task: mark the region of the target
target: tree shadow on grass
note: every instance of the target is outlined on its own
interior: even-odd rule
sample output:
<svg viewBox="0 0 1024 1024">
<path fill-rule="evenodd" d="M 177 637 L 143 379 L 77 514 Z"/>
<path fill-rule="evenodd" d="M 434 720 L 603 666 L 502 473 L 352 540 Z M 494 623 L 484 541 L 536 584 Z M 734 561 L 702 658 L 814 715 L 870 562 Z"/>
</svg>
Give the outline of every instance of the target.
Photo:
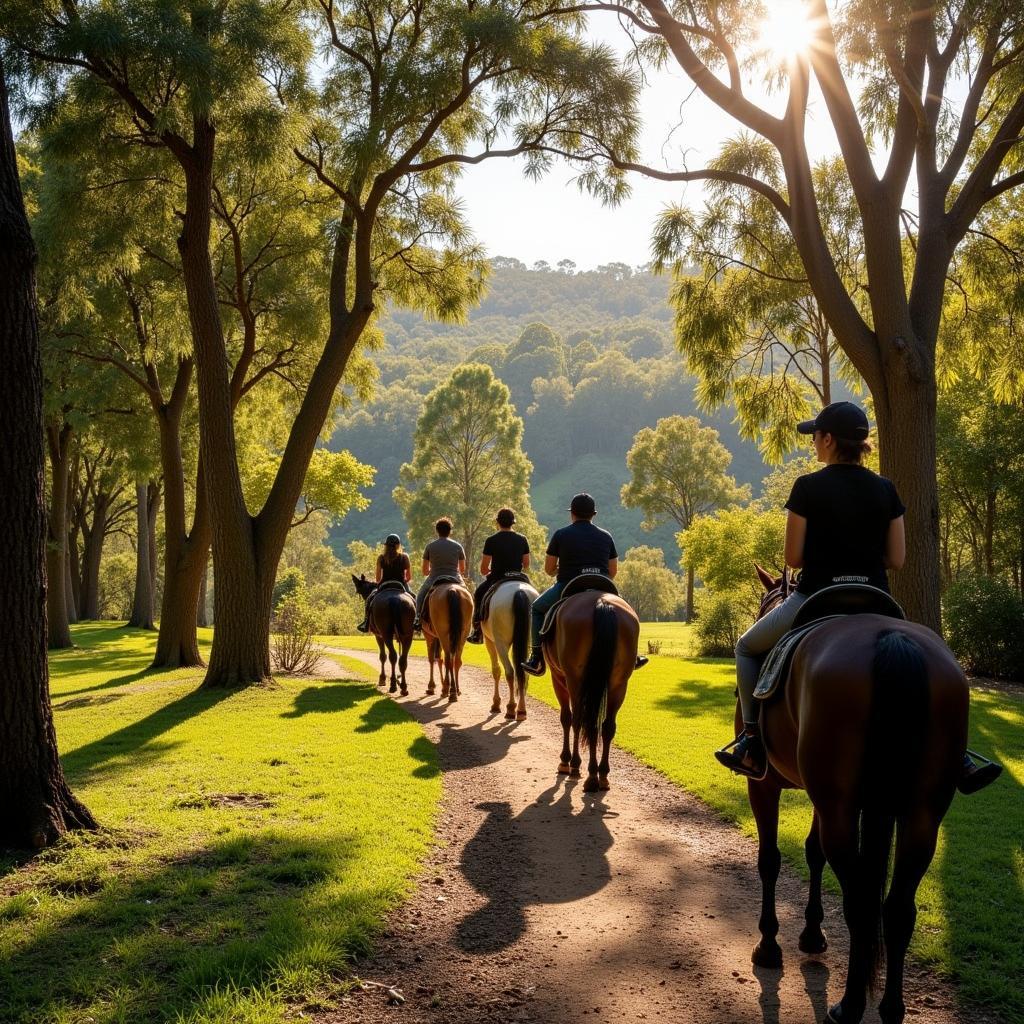
<svg viewBox="0 0 1024 1024">
<path fill-rule="evenodd" d="M 734 687 L 730 686 L 723 686 L 721 682 L 698 678 L 688 678 L 677 681 L 673 692 L 659 698 L 654 704 L 657 709 L 669 711 L 682 717 L 691 717 L 695 711 L 703 712 L 720 710 L 726 713 L 731 711 L 735 705 Z"/>
<path fill-rule="evenodd" d="M 254 837 L 237 835 L 180 858 L 121 874 L 111 871 L 95 889 L 76 892 L 59 873 L 62 852 L 59 848 L 37 864 L 28 879 L 33 897 L 8 902 L 0 924 L 22 932 L 0 963 L 0 1020 L 19 1024 L 54 1019 L 114 1019 L 131 1024 L 198 1017 L 229 994 L 238 1001 L 288 998 L 288 986 L 314 987 L 344 975 L 348 960 L 365 950 L 386 894 L 368 883 L 358 884 L 361 841 L 297 839 L 270 832 Z M 59 925 L 33 919 L 43 912 L 55 912 Z M 222 1019 L 250 1019 L 248 1014 L 237 1012 Z M 56 900 L 66 901 L 56 912 Z"/>
<path fill-rule="evenodd" d="M 346 711 L 376 696 L 376 691 L 363 680 L 345 680 L 319 685 L 307 686 L 295 696 L 291 710 L 281 713 L 282 718 L 299 718 L 309 714 L 332 714 Z M 371 706 L 371 712 L 378 703 L 386 706 L 391 703 L 381 698 Z M 360 726 L 356 731 L 374 731 Z M 400 714 L 396 721 L 405 717 Z M 362 717 L 366 718 L 369 711 Z"/>
</svg>

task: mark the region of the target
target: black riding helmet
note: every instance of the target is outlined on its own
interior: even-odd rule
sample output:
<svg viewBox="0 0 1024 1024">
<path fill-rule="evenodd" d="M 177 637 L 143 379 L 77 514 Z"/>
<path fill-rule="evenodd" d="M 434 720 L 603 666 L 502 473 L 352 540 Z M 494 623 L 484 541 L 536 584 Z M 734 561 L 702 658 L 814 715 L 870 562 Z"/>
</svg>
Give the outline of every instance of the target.
<svg viewBox="0 0 1024 1024">
<path fill-rule="evenodd" d="M 400 537 L 396 534 L 392 533 L 387 536 L 384 541 L 385 545 L 397 545 L 401 543 Z"/>
</svg>

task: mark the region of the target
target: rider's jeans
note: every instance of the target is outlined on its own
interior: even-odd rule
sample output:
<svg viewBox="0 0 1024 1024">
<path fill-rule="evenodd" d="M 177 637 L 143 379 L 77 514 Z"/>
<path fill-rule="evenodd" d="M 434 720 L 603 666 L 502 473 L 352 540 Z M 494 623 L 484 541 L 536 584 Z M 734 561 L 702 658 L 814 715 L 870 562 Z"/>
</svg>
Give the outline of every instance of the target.
<svg viewBox="0 0 1024 1024">
<path fill-rule="evenodd" d="M 794 592 L 781 604 L 754 623 L 738 640 L 735 648 L 737 685 L 744 723 L 757 724 L 758 712 L 753 694 L 764 657 L 784 634 L 789 631 L 798 611 L 808 596 Z"/>
<path fill-rule="evenodd" d="M 541 644 L 540 633 L 546 613 L 556 602 L 565 586 L 567 581 L 556 581 L 553 585 L 543 592 L 535 601 L 532 607 L 531 640 L 533 649 L 539 648 Z"/>
</svg>

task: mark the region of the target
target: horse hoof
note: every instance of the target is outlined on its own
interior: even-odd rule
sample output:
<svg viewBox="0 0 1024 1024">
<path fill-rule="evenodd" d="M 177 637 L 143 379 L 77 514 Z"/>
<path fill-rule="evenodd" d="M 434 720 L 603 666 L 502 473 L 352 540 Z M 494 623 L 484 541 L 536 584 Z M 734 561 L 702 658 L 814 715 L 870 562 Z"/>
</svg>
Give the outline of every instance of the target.
<svg viewBox="0 0 1024 1024">
<path fill-rule="evenodd" d="M 828 944 L 826 936 L 820 929 L 814 930 L 805 929 L 799 936 L 798 945 L 798 949 L 803 953 L 809 955 L 815 955 L 824 953 L 828 948 Z"/>
<path fill-rule="evenodd" d="M 599 783 L 596 776 L 588 776 L 583 786 L 583 791 L 586 793 L 591 792 L 595 792 L 599 790 Z"/>
<path fill-rule="evenodd" d="M 382 687 L 384 686 L 386 681 L 384 678 L 380 678 L 377 683 L 378 686 Z"/>
<path fill-rule="evenodd" d="M 575 778 L 581 778 L 581 772 L 578 767 L 573 767 L 570 771 L 570 777 Z"/>
<path fill-rule="evenodd" d="M 500 712 L 501 708 L 500 702 L 495 702 L 491 704 L 490 713 L 495 714 Z"/>
<path fill-rule="evenodd" d="M 408 688 L 404 687 L 400 690 L 400 695 L 403 697 L 407 697 L 409 694 Z"/>
<path fill-rule="evenodd" d="M 755 948 L 751 957 L 752 963 L 756 966 L 766 968 L 781 968 L 783 964 L 782 951 L 777 942 L 762 940 Z"/>
<path fill-rule="evenodd" d="M 506 708 L 504 716 L 506 720 L 512 720 L 516 717 L 516 713 L 515 706 L 513 705 Z"/>
<path fill-rule="evenodd" d="M 396 693 L 398 689 L 397 685 L 393 684 L 389 687 L 389 693 Z"/>
<path fill-rule="evenodd" d="M 569 764 L 564 762 L 560 763 L 557 770 L 559 774 L 570 774 L 571 768 Z"/>
<path fill-rule="evenodd" d="M 602 791 L 606 791 L 610 790 L 610 782 L 607 776 L 599 776 L 599 787 Z"/>
<path fill-rule="evenodd" d="M 517 711 L 514 718 L 518 721 L 525 721 L 527 717 L 527 713 L 524 709 L 523 711 Z"/>
<path fill-rule="evenodd" d="M 435 686 L 429 686 L 426 691 L 426 696 L 433 696 L 435 693 Z"/>
<path fill-rule="evenodd" d="M 449 703 L 457 702 L 458 698 L 458 695 L 454 693 L 450 693 L 448 696 Z"/>
<path fill-rule="evenodd" d="M 863 1009 L 859 1015 L 844 1010 L 842 1001 L 830 1007 L 825 1018 L 824 1024 L 859 1024 L 863 1017 Z"/>
</svg>

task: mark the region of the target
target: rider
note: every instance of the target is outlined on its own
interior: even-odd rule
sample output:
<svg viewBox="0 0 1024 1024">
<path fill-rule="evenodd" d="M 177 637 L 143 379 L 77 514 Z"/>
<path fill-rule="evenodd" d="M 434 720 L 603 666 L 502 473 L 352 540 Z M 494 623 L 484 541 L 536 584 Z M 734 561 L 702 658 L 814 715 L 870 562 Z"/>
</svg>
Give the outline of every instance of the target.
<svg viewBox="0 0 1024 1024">
<path fill-rule="evenodd" d="M 451 538 L 452 522 L 450 517 L 444 516 L 436 520 L 435 527 L 437 538 L 427 545 L 423 553 L 422 569 L 425 579 L 416 596 L 417 609 L 413 627 L 418 631 L 421 627 L 422 605 L 428 591 L 437 579 L 443 577 L 455 578 L 461 584 L 467 567 L 465 552 L 461 544 Z"/>
<path fill-rule="evenodd" d="M 549 576 L 557 574 L 556 582 L 537 598 L 532 607 L 532 650 L 529 661 L 522 663 L 523 670 L 532 675 L 538 676 L 544 674 L 545 668 L 540 635 L 546 613 L 557 601 L 567 583 L 582 574 L 597 573 L 613 578 L 617 572 L 617 551 L 611 534 L 591 523 L 596 513 L 596 503 L 589 493 L 580 493 L 573 497 L 569 508 L 571 524 L 558 530 L 552 535 L 547 548 L 544 569 Z M 637 669 L 647 663 L 647 658 L 637 656 Z"/>
<path fill-rule="evenodd" d="M 905 559 L 904 506 L 892 482 L 862 465 L 863 457 L 870 452 L 868 419 L 863 411 L 851 402 L 836 402 L 825 407 L 815 419 L 798 424 L 797 431 L 811 436 L 816 456 L 825 468 L 796 479 L 785 507 L 788 512 L 785 540 L 785 564 L 802 570 L 796 590 L 781 604 L 754 623 L 735 644 L 737 685 L 744 727 L 742 734 L 714 756 L 735 772 L 758 780 L 767 770 L 766 751 L 760 734 L 758 710 L 753 696 L 763 657 L 791 627 L 798 611 L 809 596 L 822 588 L 844 582 L 866 583 L 888 592 L 886 569 L 901 569 Z M 997 764 L 975 765 L 967 756 L 959 785 L 962 791 L 971 792 L 992 781 L 1001 770 Z"/>
<path fill-rule="evenodd" d="M 488 591 L 510 573 L 525 572 L 530 566 L 530 550 L 527 538 L 512 529 L 517 519 L 511 508 L 502 508 L 497 513 L 496 520 L 499 530 L 486 539 L 480 564 L 480 572 L 484 577 L 475 590 L 474 599 L 473 630 L 466 640 L 477 645 L 482 642 L 481 624 L 481 614 L 484 597 Z"/>
<path fill-rule="evenodd" d="M 385 538 L 384 551 L 377 557 L 375 578 L 379 587 L 383 582 L 396 581 L 402 584 L 406 592 L 412 594 L 408 584 L 411 577 L 411 564 L 407 554 L 402 551 L 401 541 L 398 535 L 392 533 Z M 369 614 L 370 604 L 373 594 L 366 599 L 366 609 L 363 621 L 356 628 L 366 634 L 369 630 Z"/>
</svg>

